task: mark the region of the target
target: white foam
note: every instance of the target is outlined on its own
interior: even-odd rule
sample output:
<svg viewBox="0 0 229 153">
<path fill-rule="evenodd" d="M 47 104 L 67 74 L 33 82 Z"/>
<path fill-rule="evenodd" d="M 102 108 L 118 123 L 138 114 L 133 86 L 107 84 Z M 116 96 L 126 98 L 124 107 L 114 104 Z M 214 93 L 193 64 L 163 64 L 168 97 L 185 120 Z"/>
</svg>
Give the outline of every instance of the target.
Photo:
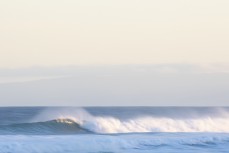
<svg viewBox="0 0 229 153">
<path fill-rule="evenodd" d="M 229 118 L 214 118 L 206 117 L 208 118 L 188 119 L 182 119 L 162 118 L 144 117 L 132 119 L 125 121 L 120 121 L 119 119 L 111 117 L 95 117 L 94 119 L 83 123 L 81 126 L 95 132 L 100 133 L 120 133 L 141 132 L 229 132 Z"/>
</svg>

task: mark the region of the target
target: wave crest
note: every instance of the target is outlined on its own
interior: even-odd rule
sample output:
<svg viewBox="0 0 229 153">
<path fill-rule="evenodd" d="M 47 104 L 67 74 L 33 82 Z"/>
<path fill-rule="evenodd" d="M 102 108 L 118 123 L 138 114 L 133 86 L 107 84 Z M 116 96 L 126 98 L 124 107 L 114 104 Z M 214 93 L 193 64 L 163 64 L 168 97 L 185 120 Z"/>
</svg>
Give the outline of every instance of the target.
<svg viewBox="0 0 229 153">
<path fill-rule="evenodd" d="M 150 116 L 135 117 L 128 119 L 122 119 L 110 116 L 94 116 L 82 109 L 78 109 L 73 111 L 65 110 L 46 111 L 41 114 L 35 119 L 31 122 L 37 122 L 36 126 L 40 127 L 41 122 L 42 124 L 43 130 L 47 128 L 50 131 L 58 132 L 63 133 L 74 133 L 85 131 L 89 131 L 95 133 L 107 134 L 126 133 L 133 133 L 156 132 L 214 132 L 229 133 L 229 114 L 217 115 L 215 117 L 211 116 L 206 116 L 191 118 L 160 117 Z M 48 119 L 48 124 L 45 123 Z M 56 122 L 55 125 L 52 123 Z"/>
<path fill-rule="evenodd" d="M 68 134 L 89 133 L 87 132 L 94 133 L 106 134 L 129 133 L 135 133 L 158 132 L 212 132 L 229 133 L 229 118 L 209 118 L 187 119 L 182 119 L 162 118 L 144 117 L 127 120 L 123 121 L 117 118 L 111 117 L 94 117 L 87 120 L 80 120 L 77 118 L 72 117 L 68 118 L 68 117 L 64 118 L 62 117 L 52 120 L 43 122 L 25 123 L 8 125 L 0 126 L 0 132 L 4 134 L 17 133 L 22 134 L 26 133 L 27 134 Z"/>
</svg>

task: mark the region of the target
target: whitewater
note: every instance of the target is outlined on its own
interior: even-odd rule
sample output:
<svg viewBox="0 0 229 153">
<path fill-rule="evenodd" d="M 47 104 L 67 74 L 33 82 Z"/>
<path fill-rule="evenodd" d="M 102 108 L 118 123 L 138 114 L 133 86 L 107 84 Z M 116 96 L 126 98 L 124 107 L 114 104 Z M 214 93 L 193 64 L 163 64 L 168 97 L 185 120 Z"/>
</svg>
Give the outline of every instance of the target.
<svg viewBox="0 0 229 153">
<path fill-rule="evenodd" d="M 229 107 L 87 107 L 83 108 L 71 107 L 0 107 L 0 153 L 77 153 L 142 153 L 161 152 L 165 153 L 176 152 L 188 153 L 195 152 L 200 153 L 229 152 Z"/>
</svg>

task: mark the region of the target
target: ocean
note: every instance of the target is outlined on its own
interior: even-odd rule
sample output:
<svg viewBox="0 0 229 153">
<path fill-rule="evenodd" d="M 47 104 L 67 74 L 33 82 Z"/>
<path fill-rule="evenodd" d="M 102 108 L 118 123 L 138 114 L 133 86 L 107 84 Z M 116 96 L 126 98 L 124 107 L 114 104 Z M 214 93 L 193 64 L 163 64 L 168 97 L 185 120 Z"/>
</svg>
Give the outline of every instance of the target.
<svg viewBox="0 0 229 153">
<path fill-rule="evenodd" d="M 229 153 L 229 107 L 84 107 L 80 108 L 76 107 L 0 107 L 0 153 Z"/>
</svg>

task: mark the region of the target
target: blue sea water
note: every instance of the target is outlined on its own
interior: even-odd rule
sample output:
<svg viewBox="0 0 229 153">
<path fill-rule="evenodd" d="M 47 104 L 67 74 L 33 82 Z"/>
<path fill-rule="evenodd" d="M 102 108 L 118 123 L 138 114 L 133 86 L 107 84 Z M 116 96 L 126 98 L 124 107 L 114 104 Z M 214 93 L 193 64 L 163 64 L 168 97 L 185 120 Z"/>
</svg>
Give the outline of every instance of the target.
<svg viewBox="0 0 229 153">
<path fill-rule="evenodd" d="M 229 107 L 86 107 L 82 108 L 72 107 L 0 107 L 0 153 L 222 153 L 229 153 Z"/>
</svg>

